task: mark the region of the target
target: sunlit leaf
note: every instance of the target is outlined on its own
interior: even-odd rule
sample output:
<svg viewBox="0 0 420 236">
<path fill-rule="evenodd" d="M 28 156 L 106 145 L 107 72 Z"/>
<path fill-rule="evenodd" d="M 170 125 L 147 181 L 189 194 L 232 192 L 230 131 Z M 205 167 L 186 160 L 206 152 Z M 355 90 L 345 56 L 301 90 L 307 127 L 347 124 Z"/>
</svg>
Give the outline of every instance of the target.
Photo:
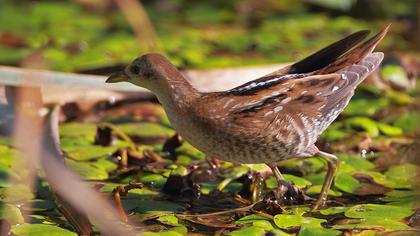
<svg viewBox="0 0 420 236">
<path fill-rule="evenodd" d="M 53 225 L 41 224 L 24 224 L 16 226 L 12 226 L 11 231 L 14 234 L 20 236 L 77 236 L 77 234 L 68 230 Z"/>
<path fill-rule="evenodd" d="M 263 235 L 265 234 L 265 230 L 262 228 L 255 226 L 250 226 L 248 227 L 242 228 L 238 230 L 233 231 L 227 234 L 227 235 L 232 236 L 236 236 L 251 235 L 256 236 Z"/>
<path fill-rule="evenodd" d="M 379 218 L 391 220 L 400 220 L 410 215 L 414 212 L 413 210 L 408 208 L 395 206 L 386 205 L 372 204 L 363 204 L 357 205 L 352 207 L 345 211 L 345 216 L 352 218 L 366 218 L 364 219 L 373 218 Z"/>
</svg>

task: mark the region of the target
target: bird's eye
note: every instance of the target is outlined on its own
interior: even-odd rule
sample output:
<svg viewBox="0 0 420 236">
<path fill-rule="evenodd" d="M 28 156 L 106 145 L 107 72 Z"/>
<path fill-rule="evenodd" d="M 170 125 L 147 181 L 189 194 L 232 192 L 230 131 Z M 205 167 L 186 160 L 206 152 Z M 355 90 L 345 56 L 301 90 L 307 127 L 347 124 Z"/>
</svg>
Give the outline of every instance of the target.
<svg viewBox="0 0 420 236">
<path fill-rule="evenodd" d="M 135 65 L 133 65 L 132 67 L 131 65 L 130 71 L 134 74 L 139 74 L 140 70 L 139 66 Z"/>
</svg>

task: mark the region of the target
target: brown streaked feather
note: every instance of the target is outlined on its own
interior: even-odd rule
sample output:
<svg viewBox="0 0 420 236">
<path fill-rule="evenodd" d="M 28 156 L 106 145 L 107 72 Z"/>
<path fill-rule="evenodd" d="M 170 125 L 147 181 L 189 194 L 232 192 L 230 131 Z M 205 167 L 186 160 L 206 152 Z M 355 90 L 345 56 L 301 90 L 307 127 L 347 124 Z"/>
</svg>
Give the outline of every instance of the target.
<svg viewBox="0 0 420 236">
<path fill-rule="evenodd" d="M 287 74 L 296 73 L 308 73 L 322 68 L 328 65 L 344 54 L 349 50 L 366 38 L 370 31 L 371 30 L 361 30 L 350 35 L 338 41 L 337 41 L 322 49 L 317 51 L 309 56 L 291 65 L 282 68 L 269 74 L 266 76 Z"/>
<path fill-rule="evenodd" d="M 196 113 L 211 124 L 222 125 L 225 129 L 244 134 L 252 134 L 258 137 L 263 138 L 280 135 L 279 138 L 288 139 L 299 139 L 301 152 L 303 151 L 315 142 L 320 133 L 341 113 L 353 94 L 355 87 L 380 64 L 383 57 L 383 53 L 373 53 L 355 65 L 350 66 L 334 74 L 314 75 L 292 80 L 285 80 L 275 85 L 259 91 L 251 95 L 236 96 L 223 93 L 212 93 L 204 97 L 206 106 L 197 106 Z M 290 134 L 286 137 L 280 137 L 283 134 Z"/>
<path fill-rule="evenodd" d="M 373 52 L 373 51 L 380 41 L 384 38 L 387 33 L 389 29 L 390 25 L 387 26 L 377 34 L 368 40 L 362 43 L 346 53 L 346 54 L 337 59 L 336 61 L 325 67 L 313 73 L 318 74 L 324 74 L 333 73 L 339 70 L 354 64 L 357 63 L 364 58 L 369 54 Z"/>
</svg>

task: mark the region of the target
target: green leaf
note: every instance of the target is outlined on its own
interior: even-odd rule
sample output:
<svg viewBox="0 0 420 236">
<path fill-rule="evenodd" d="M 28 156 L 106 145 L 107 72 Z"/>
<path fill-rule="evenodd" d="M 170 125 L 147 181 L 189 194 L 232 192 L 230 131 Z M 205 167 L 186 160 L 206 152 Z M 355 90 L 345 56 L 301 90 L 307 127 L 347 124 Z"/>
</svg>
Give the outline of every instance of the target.
<svg viewBox="0 0 420 236">
<path fill-rule="evenodd" d="M 376 217 L 375 217 L 364 219 L 351 220 L 349 223 L 345 224 L 334 225 L 333 228 L 336 229 L 376 229 L 380 228 L 388 230 L 404 230 L 411 229 L 411 227 L 410 227 L 405 224 L 398 221 L 392 220 L 378 216 Z"/>
<path fill-rule="evenodd" d="M 88 180 L 103 180 L 108 179 L 109 176 L 107 171 L 92 164 L 84 162 L 77 162 L 73 160 L 69 159 L 65 160 L 67 166 L 73 171 L 77 173 L 81 178 Z"/>
<path fill-rule="evenodd" d="M 310 236 L 314 235 L 319 236 L 333 236 L 340 235 L 341 233 L 340 231 L 332 229 L 328 229 L 320 227 L 312 227 L 302 226 L 298 234 L 298 236 Z"/>
<path fill-rule="evenodd" d="M 21 184 L 17 184 L 10 187 L 0 189 L 0 199 L 6 202 L 13 203 L 21 203 L 29 201 L 34 198 L 34 194 L 31 191 L 28 185 Z"/>
<path fill-rule="evenodd" d="M 361 157 L 355 155 L 347 154 L 338 154 L 337 156 L 340 161 L 345 163 L 349 165 L 355 169 L 360 169 L 369 170 L 374 168 L 375 166 L 373 163 Z"/>
<path fill-rule="evenodd" d="M 309 195 L 313 195 L 320 194 L 320 193 L 322 189 L 322 185 L 313 185 L 304 192 Z M 337 197 L 342 196 L 342 193 L 338 191 L 334 191 L 333 189 L 329 189 L 328 191 L 328 195 Z"/>
<path fill-rule="evenodd" d="M 375 121 L 366 117 L 355 117 L 348 119 L 345 121 L 347 125 L 357 130 L 361 130 L 365 131 L 372 137 L 377 137 L 379 134 L 379 130 L 378 126 Z"/>
<path fill-rule="evenodd" d="M 277 214 L 279 215 L 275 215 L 274 220 L 275 224 L 280 228 L 286 229 L 292 227 L 306 226 L 309 227 L 322 227 L 321 224 L 322 223 L 326 222 L 326 220 L 309 217 L 305 217 L 296 215 L 291 215 Z"/>
<path fill-rule="evenodd" d="M 330 207 L 326 209 L 325 209 L 318 211 L 323 215 L 332 215 L 344 212 L 349 208 L 347 207 Z"/>
<path fill-rule="evenodd" d="M 399 127 L 393 126 L 383 123 L 377 123 L 379 128 L 380 132 L 388 136 L 401 136 L 403 134 L 403 130 Z"/>
<path fill-rule="evenodd" d="M 402 115 L 395 121 L 394 125 L 399 127 L 403 129 L 405 134 L 406 133 L 411 134 L 417 131 L 418 130 L 420 130 L 420 121 L 419 123 L 420 117 L 420 112 L 414 112 L 410 113 L 407 113 Z"/>
<path fill-rule="evenodd" d="M 254 221 L 263 220 L 267 220 L 269 219 L 260 215 L 252 214 L 241 218 L 234 223 L 239 224 L 243 224 L 252 223 Z"/>
<path fill-rule="evenodd" d="M 392 64 L 388 64 L 381 68 L 381 76 L 384 80 L 388 81 L 397 86 L 401 88 L 409 88 L 411 87 L 411 83 L 404 70 L 400 65 Z"/>
<path fill-rule="evenodd" d="M 178 218 L 176 216 L 172 215 L 166 215 L 158 217 L 157 221 L 161 222 L 161 223 L 166 225 L 177 226 L 179 225 Z"/>
<path fill-rule="evenodd" d="M 385 176 L 390 179 L 397 180 L 409 181 L 416 176 L 420 174 L 420 168 L 416 165 L 409 163 L 399 165 L 390 167 L 385 173 Z"/>
<path fill-rule="evenodd" d="M 39 224 L 21 224 L 23 225 L 16 226 L 12 226 L 11 231 L 14 234 L 18 236 L 77 236 L 77 234 L 68 230 L 53 225 Z"/>
<path fill-rule="evenodd" d="M 243 217 L 236 221 L 237 224 L 251 224 L 254 226 L 262 228 L 266 230 L 270 230 L 274 229 L 272 224 L 268 218 L 258 215 L 252 214 L 244 217 Z"/>
<path fill-rule="evenodd" d="M 117 125 L 123 132 L 131 135 L 135 135 L 145 137 L 150 137 L 169 136 L 167 137 L 174 135 L 175 131 L 156 123 L 144 122 L 138 122 L 136 123 L 128 123 Z"/>
<path fill-rule="evenodd" d="M 345 216 L 352 218 L 364 218 L 366 219 L 371 218 L 375 218 L 379 217 L 384 220 L 400 220 L 411 215 L 414 211 L 408 208 L 395 206 L 386 205 L 372 204 L 361 204 L 352 207 L 345 211 Z"/>
<path fill-rule="evenodd" d="M 362 186 L 362 184 L 350 174 L 348 173 L 342 172 L 338 172 L 334 181 L 334 186 L 336 187 L 342 191 L 349 193 L 354 193 L 358 188 Z"/>
<path fill-rule="evenodd" d="M 162 188 L 165 184 L 167 180 L 168 179 L 159 174 L 149 173 L 145 173 L 140 177 L 140 181 L 146 185 L 147 185 L 153 188 Z"/>
<path fill-rule="evenodd" d="M 97 128 L 96 124 L 88 123 L 66 123 L 59 126 L 59 132 L 60 136 L 85 137 L 89 137 L 92 142 L 96 132 L 96 128 Z"/>
<path fill-rule="evenodd" d="M 66 151 L 69 156 L 73 159 L 79 161 L 87 161 L 91 160 L 96 159 L 99 157 L 104 157 L 110 155 L 114 152 L 116 151 L 116 147 L 106 147 L 95 145 L 91 145 L 89 146 L 71 146 L 63 147 L 63 150 Z"/>
<path fill-rule="evenodd" d="M 382 109 L 389 106 L 389 99 L 384 98 L 380 98 L 378 99 L 352 99 L 349 104 L 344 110 L 343 113 L 344 115 L 355 116 L 371 116 L 381 109 Z"/>
<path fill-rule="evenodd" d="M 11 225 L 22 224 L 24 223 L 24 218 L 19 208 L 14 205 L 10 204 L 6 204 L 0 207 L 0 219 L 8 221 L 8 223 Z"/>
<path fill-rule="evenodd" d="M 313 184 L 309 181 L 303 178 L 288 174 L 283 174 L 284 177 L 286 181 L 289 181 L 293 183 L 296 187 L 300 188 L 304 188 Z M 265 181 L 267 188 L 277 188 L 278 184 L 277 185 L 277 181 L 274 176 L 270 176 L 270 177 L 265 180 Z"/>
<path fill-rule="evenodd" d="M 227 234 L 227 235 L 232 236 L 238 236 L 249 235 L 256 236 L 263 235 L 265 234 L 265 230 L 262 228 L 255 226 L 248 226 L 250 227 L 245 227 L 238 230 L 233 231 Z"/>
</svg>

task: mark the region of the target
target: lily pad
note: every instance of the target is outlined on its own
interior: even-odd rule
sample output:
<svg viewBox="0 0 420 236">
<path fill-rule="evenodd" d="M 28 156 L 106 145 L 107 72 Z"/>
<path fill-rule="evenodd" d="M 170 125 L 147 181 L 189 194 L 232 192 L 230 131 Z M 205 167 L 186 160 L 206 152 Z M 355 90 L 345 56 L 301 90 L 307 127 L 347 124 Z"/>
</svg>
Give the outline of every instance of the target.
<svg viewBox="0 0 420 236">
<path fill-rule="evenodd" d="M 77 236 L 77 234 L 68 230 L 53 225 L 41 224 L 21 224 L 23 225 L 13 226 L 12 225 L 11 232 L 14 234 L 18 236 Z"/>
<path fill-rule="evenodd" d="M 380 98 L 378 99 L 352 99 L 349 104 L 344 110 L 342 114 L 346 115 L 357 116 L 371 116 L 381 109 L 388 107 L 390 103 L 388 99 L 384 98 Z"/>
<path fill-rule="evenodd" d="M 321 223 L 327 222 L 325 221 L 327 220 L 310 217 L 305 217 L 297 215 L 291 215 L 277 214 L 279 215 L 275 215 L 274 220 L 275 224 L 280 228 L 285 229 L 293 227 L 300 227 L 298 226 L 305 227 L 313 227 L 318 228 L 322 227 Z"/>
<path fill-rule="evenodd" d="M 372 137 L 377 137 L 379 134 L 379 129 L 377 123 L 373 120 L 366 117 L 354 117 L 347 120 L 346 121 L 346 125 L 347 125 L 357 130 L 361 130 L 365 131 Z"/>
<path fill-rule="evenodd" d="M 377 216 L 378 217 L 374 217 L 365 219 L 354 219 L 349 222 L 346 224 L 338 224 L 333 226 L 334 229 L 376 229 L 380 228 L 388 230 L 404 230 L 411 229 L 411 227 L 410 227 L 405 224 L 401 222 Z"/>
<path fill-rule="evenodd" d="M 388 136 L 399 136 L 403 134 L 403 130 L 399 127 L 390 125 L 383 123 L 377 123 L 379 128 L 380 132 Z"/>
<path fill-rule="evenodd" d="M 357 205 L 352 207 L 345 211 L 345 216 L 352 218 L 366 218 L 364 219 L 373 218 L 380 218 L 390 220 L 400 220 L 411 215 L 414 211 L 411 209 L 402 207 L 386 205 L 374 204 L 363 204 Z"/>
<path fill-rule="evenodd" d="M 250 227 L 245 227 L 238 230 L 233 231 L 227 234 L 228 235 L 233 236 L 237 236 L 250 235 L 257 236 L 261 235 L 261 236 L 265 234 L 265 230 L 262 228 L 255 226 L 248 226 Z"/>
<path fill-rule="evenodd" d="M 419 130 L 420 130 L 420 121 L 419 123 L 420 117 L 420 112 L 414 112 L 410 113 L 404 114 L 397 119 L 394 124 L 394 125 L 399 127 L 403 129 L 405 133 L 411 134 Z"/>
<path fill-rule="evenodd" d="M 397 180 L 405 181 L 409 181 L 413 178 L 419 175 L 420 175 L 420 168 L 416 165 L 409 163 L 404 163 L 406 164 L 396 165 L 398 166 L 393 166 L 390 168 L 385 172 L 385 176 L 390 179 Z"/>
<path fill-rule="evenodd" d="M 338 154 L 337 156 L 340 161 L 345 163 L 349 165 L 355 169 L 360 169 L 369 170 L 374 168 L 375 166 L 373 163 L 367 160 L 362 157 L 357 156 L 349 154 Z M 341 165 L 343 164 L 341 163 L 340 163 Z"/>
<path fill-rule="evenodd" d="M 180 225 L 178 221 L 178 218 L 176 216 L 172 215 L 163 215 L 165 216 L 161 216 L 156 220 L 162 223 L 163 224 L 167 225 L 176 226 Z"/>
<path fill-rule="evenodd" d="M 341 233 L 340 231 L 332 229 L 328 229 L 320 227 L 312 227 L 302 226 L 298 234 L 298 236 L 310 236 L 314 235 L 321 236 L 333 236 L 340 235 Z"/>
<path fill-rule="evenodd" d="M 288 174 L 283 174 L 283 178 L 284 177 L 286 181 L 289 181 L 293 183 L 296 187 L 300 188 L 304 188 L 313 184 L 309 181 L 303 178 L 296 176 Z M 274 176 L 271 176 L 265 180 L 266 186 L 269 188 L 277 188 L 278 184 L 277 185 L 277 181 Z"/>
<path fill-rule="evenodd" d="M 253 226 L 259 227 L 264 229 L 265 230 L 273 230 L 274 228 L 271 221 L 267 218 L 259 215 L 252 214 L 244 217 L 243 217 L 236 221 L 237 224 L 250 224 Z"/>
<path fill-rule="evenodd" d="M 16 185 L 9 187 L 0 189 L 0 200 L 10 203 L 23 203 L 29 201 L 34 198 L 34 194 L 31 191 L 28 185 L 20 184 L 16 184 Z"/>
<path fill-rule="evenodd" d="M 312 186 L 308 188 L 305 192 L 306 194 L 311 195 L 315 195 L 320 194 L 322 187 L 322 185 L 312 185 Z M 328 191 L 328 195 L 337 197 L 342 196 L 342 193 L 338 191 L 334 191 L 333 189 L 329 189 Z"/>
<path fill-rule="evenodd" d="M 127 134 L 140 136 L 145 137 L 167 136 L 171 136 L 174 135 L 175 131 L 156 123 L 144 122 L 141 122 L 137 123 L 131 123 L 121 124 L 117 127 Z"/>
<path fill-rule="evenodd" d="M 87 161 L 107 156 L 115 152 L 116 148 L 114 147 L 106 147 L 95 145 L 92 145 L 88 146 L 81 146 L 63 147 L 63 150 L 67 152 L 67 153 L 71 158 L 76 160 L 79 161 Z"/>
<path fill-rule="evenodd" d="M 345 212 L 348 208 L 349 207 L 329 207 L 329 208 L 321 210 L 319 212 L 324 215 L 332 215 Z"/>
<path fill-rule="evenodd" d="M 341 190 L 342 191 L 349 193 L 353 193 L 363 185 L 355 178 L 350 174 L 348 173 L 343 172 L 339 172 L 339 174 L 338 172 L 334 181 L 334 186 Z"/>
<path fill-rule="evenodd" d="M 60 136 L 84 137 L 90 138 L 88 139 L 92 141 L 93 141 L 97 126 L 96 124 L 88 123 L 66 123 L 59 126 L 59 132 Z"/>
<path fill-rule="evenodd" d="M 108 179 L 109 176 L 107 171 L 92 164 L 84 162 L 78 162 L 70 159 L 66 159 L 65 162 L 68 167 L 75 172 L 82 178 L 88 180 L 103 180 Z"/>
<path fill-rule="evenodd" d="M 24 223 L 24 218 L 19 208 L 14 205 L 10 204 L 6 204 L 0 207 L 0 219 L 8 221 L 8 223 L 11 225 L 22 224 Z"/>
</svg>

